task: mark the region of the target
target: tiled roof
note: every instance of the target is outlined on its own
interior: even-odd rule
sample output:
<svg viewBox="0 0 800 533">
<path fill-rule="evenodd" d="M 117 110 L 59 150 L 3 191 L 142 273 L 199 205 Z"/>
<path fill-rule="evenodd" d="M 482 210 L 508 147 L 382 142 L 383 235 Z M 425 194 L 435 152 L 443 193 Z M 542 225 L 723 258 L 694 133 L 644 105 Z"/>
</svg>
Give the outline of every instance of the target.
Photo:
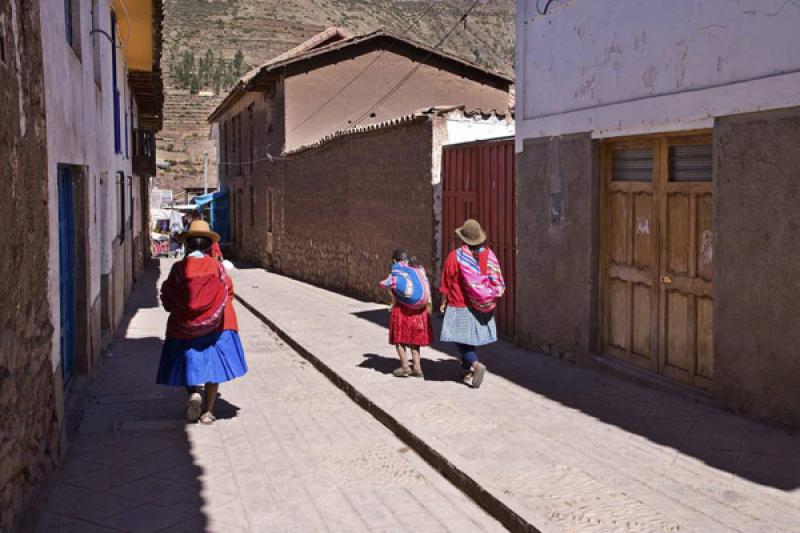
<svg viewBox="0 0 800 533">
<path fill-rule="evenodd" d="M 288 156 L 296 154 L 320 147 L 338 138 L 356 134 L 392 128 L 416 121 L 429 120 L 433 117 L 447 117 L 454 113 L 459 113 L 466 118 L 471 118 L 477 121 L 500 120 L 513 120 L 511 113 L 493 110 L 467 109 L 462 105 L 458 106 L 437 106 L 418 110 L 413 113 L 382 122 L 349 128 L 337 131 L 320 139 L 313 143 L 298 147 L 284 154 Z"/>
<path fill-rule="evenodd" d="M 290 67 L 300 72 L 314 70 L 316 64 L 313 60 L 344 53 L 347 49 L 362 44 L 374 43 L 381 40 L 424 54 L 426 58 L 438 59 L 452 69 L 478 76 L 482 79 L 510 87 L 515 81 L 511 78 L 455 56 L 432 48 L 412 40 L 381 30 L 366 34 L 346 37 L 323 46 L 317 46 L 330 38 L 330 32 L 345 32 L 339 28 L 330 28 L 298 47 L 269 61 L 245 74 L 210 116 L 207 121 L 211 122 L 241 96 L 253 87 L 259 77 L 284 72 Z M 323 36 L 329 34 L 328 39 Z"/>
</svg>

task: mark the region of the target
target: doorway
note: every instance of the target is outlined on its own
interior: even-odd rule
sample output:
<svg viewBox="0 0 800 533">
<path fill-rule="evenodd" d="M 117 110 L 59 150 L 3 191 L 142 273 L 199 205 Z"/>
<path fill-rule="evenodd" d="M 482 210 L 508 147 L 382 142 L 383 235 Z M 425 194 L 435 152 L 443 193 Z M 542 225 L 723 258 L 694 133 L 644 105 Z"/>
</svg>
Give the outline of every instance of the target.
<svg viewBox="0 0 800 533">
<path fill-rule="evenodd" d="M 696 132 L 621 139 L 604 142 L 602 148 L 602 216 L 601 313 L 601 345 L 605 353 L 695 387 L 708 390 L 712 384 L 714 357 L 713 351 L 712 236 L 712 148 L 710 132 Z"/>
<path fill-rule="evenodd" d="M 59 267 L 60 321 L 60 354 L 63 382 L 67 384 L 74 371 L 77 345 L 75 266 L 75 233 L 73 183 L 72 167 L 60 164 L 57 171 L 58 191 Z"/>
</svg>

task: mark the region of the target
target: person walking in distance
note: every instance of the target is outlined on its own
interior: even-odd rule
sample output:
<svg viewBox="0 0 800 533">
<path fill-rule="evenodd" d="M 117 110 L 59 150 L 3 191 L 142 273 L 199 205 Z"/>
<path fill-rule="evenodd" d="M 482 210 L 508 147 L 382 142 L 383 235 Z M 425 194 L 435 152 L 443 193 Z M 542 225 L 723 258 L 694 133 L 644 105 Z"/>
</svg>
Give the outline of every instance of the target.
<svg viewBox="0 0 800 533">
<path fill-rule="evenodd" d="M 211 231 L 207 223 L 201 220 L 194 220 L 182 237 L 188 253 L 184 259 L 174 264 L 167 279 L 161 287 L 161 300 L 169 315 L 166 334 L 156 380 L 158 384 L 186 387 L 189 395 L 186 410 L 186 420 L 209 425 L 215 421 L 213 410 L 220 383 L 242 376 L 248 371 L 238 331 L 237 317 L 233 305 L 233 284 L 223 265 L 210 255 L 212 244 L 219 241 L 219 235 Z M 204 384 L 205 397 L 201 397 L 201 388 Z"/>
<path fill-rule="evenodd" d="M 474 388 L 480 388 L 486 373 L 486 367 L 479 361 L 476 347 L 496 342 L 497 335 L 494 311 L 497 301 L 505 293 L 505 284 L 499 263 L 493 251 L 484 244 L 488 237 L 478 221 L 469 218 L 456 232 L 463 245 L 451 251 L 444 263 L 440 288 L 441 300 L 440 310 L 445 314 L 440 338 L 444 342 L 454 342 L 461 355 L 463 382 Z"/>
</svg>

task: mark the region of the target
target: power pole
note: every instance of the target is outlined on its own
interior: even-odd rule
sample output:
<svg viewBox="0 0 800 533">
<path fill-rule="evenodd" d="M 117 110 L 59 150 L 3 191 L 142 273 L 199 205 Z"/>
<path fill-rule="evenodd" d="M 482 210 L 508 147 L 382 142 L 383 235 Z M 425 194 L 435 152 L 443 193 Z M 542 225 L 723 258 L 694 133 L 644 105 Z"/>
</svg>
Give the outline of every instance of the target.
<svg viewBox="0 0 800 533">
<path fill-rule="evenodd" d="M 204 194 L 208 194 L 208 152 L 207 149 L 204 153 Z"/>
</svg>

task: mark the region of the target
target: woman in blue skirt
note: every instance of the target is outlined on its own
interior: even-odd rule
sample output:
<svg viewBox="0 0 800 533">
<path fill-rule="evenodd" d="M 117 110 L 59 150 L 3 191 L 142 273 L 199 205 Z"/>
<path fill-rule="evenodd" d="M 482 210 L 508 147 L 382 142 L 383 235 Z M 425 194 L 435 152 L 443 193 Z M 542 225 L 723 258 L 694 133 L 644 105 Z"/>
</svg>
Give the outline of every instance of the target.
<svg viewBox="0 0 800 533">
<path fill-rule="evenodd" d="M 186 411 L 186 420 L 209 425 L 215 421 L 213 409 L 220 383 L 242 376 L 248 371 L 238 332 L 238 325 L 233 303 L 233 284 L 223 265 L 209 254 L 213 245 L 219 241 L 219 235 L 211 231 L 206 221 L 193 221 L 182 237 L 187 249 L 187 257 L 175 264 L 161 288 L 161 299 L 165 309 L 170 313 L 156 381 L 160 384 L 185 387 L 189 395 Z M 201 394 L 201 386 L 204 386 L 205 398 Z"/>
</svg>

